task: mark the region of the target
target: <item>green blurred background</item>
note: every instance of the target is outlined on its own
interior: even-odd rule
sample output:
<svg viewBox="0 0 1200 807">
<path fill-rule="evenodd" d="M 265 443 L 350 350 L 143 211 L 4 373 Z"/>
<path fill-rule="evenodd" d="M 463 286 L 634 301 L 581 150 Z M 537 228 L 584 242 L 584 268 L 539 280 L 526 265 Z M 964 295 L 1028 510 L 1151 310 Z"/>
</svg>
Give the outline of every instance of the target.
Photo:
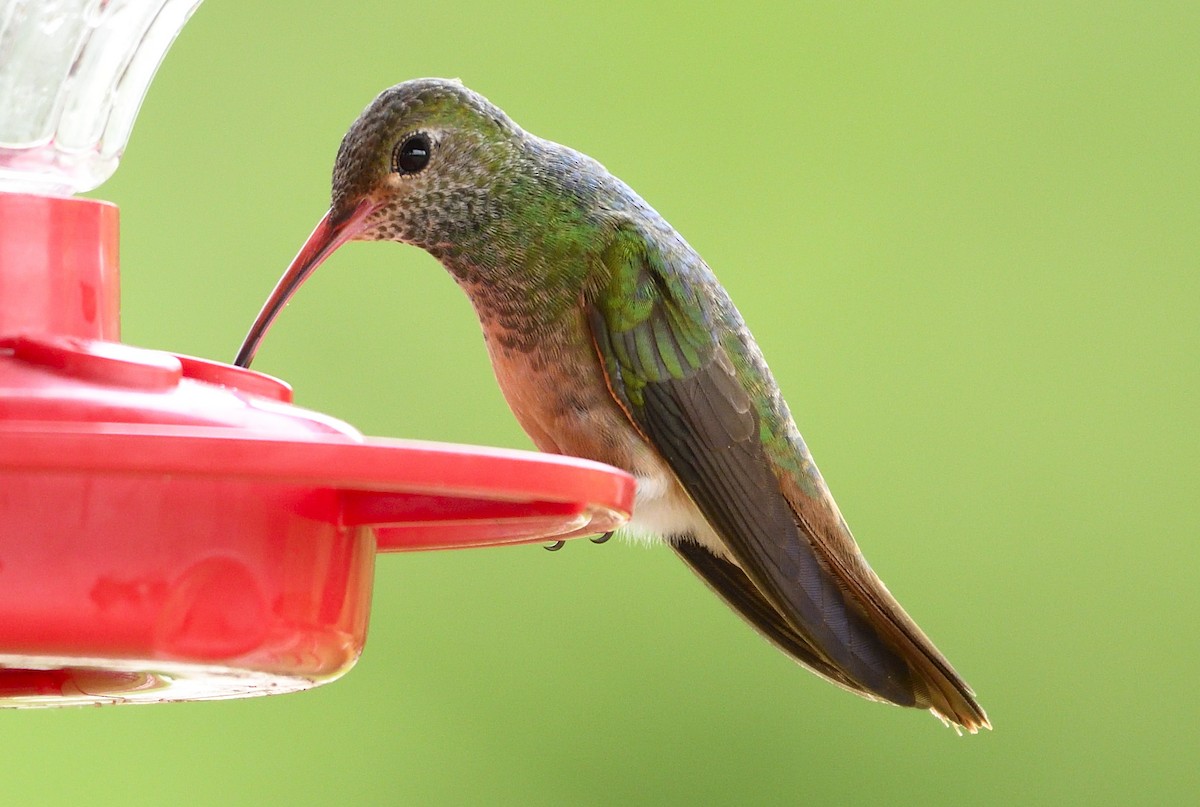
<svg viewBox="0 0 1200 807">
<path fill-rule="evenodd" d="M 119 173 L 95 194 L 123 208 L 123 334 L 129 343 L 229 360 L 263 299 L 328 202 L 328 175 L 341 133 L 380 89 L 413 76 L 459 76 L 532 131 L 592 154 L 642 193 L 702 252 L 729 288 L 766 352 L 838 501 L 879 574 L 977 690 L 997 729 L 961 739 L 926 715 L 862 702 L 795 668 L 722 607 L 666 550 L 575 542 L 556 555 L 531 547 L 381 558 L 368 649 L 350 676 L 311 693 L 238 702 L 0 714 L 6 804 L 385 804 L 1194 803 L 1200 791 L 1196 568 L 1200 288 L 1200 11 L 1195 3 L 905 3 L 867 11 L 854 4 L 609 2 L 578 10 L 538 3 L 205 2 L 175 45 L 151 89 Z M 367 433 L 529 448 L 497 391 L 468 302 L 425 253 L 388 243 L 346 247 L 305 288 L 274 328 L 255 366 L 294 383 L 299 403 L 346 419 Z"/>
</svg>

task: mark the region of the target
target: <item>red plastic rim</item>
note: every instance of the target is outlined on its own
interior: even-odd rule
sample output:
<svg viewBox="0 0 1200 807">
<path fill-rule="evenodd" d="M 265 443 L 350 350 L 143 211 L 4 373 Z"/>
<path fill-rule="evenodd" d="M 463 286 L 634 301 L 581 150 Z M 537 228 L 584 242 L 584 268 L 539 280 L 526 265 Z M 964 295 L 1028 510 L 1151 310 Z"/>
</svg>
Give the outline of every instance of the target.
<svg viewBox="0 0 1200 807">
<path fill-rule="evenodd" d="M 233 429 L 168 427 L 95 424 L 39 430 L 35 425 L 9 423 L 0 428 L 0 468 L 33 472 L 60 471 L 219 478 L 309 486 L 340 491 L 336 521 L 344 525 L 377 527 L 378 551 L 404 551 L 533 542 L 606 532 L 623 524 L 630 515 L 635 487 L 633 478 L 591 461 L 511 450 L 374 438 L 351 444 L 339 438 L 276 439 L 250 436 Z"/>
</svg>

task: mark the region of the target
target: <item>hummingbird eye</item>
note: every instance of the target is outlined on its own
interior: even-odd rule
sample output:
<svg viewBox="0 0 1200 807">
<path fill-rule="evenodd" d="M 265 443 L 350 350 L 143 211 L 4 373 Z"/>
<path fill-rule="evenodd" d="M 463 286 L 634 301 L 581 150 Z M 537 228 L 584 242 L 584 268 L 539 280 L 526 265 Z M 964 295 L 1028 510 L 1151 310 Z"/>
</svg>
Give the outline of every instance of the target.
<svg viewBox="0 0 1200 807">
<path fill-rule="evenodd" d="M 424 134 L 415 134 L 407 138 L 397 145 L 393 155 L 393 171 L 401 175 L 417 173 L 426 167 L 430 159 L 431 145 L 429 137 Z"/>
</svg>

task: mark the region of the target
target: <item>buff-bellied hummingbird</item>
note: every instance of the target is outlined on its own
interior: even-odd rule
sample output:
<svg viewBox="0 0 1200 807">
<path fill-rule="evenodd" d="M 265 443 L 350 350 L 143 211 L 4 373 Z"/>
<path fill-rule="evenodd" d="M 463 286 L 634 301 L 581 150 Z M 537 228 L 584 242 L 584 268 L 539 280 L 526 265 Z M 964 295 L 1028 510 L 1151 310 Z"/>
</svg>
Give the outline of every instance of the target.
<svg viewBox="0 0 1200 807">
<path fill-rule="evenodd" d="M 593 158 L 526 132 L 491 102 L 454 80 L 422 79 L 398 84 L 379 95 L 353 124 L 340 144 L 333 171 L 331 205 L 279 282 L 251 329 L 235 362 L 247 367 L 266 329 L 298 286 L 339 246 L 350 240 L 392 240 L 422 247 L 441 262 L 469 297 L 481 325 L 497 380 L 516 418 L 540 450 L 599 460 L 632 473 L 638 485 L 630 532 L 664 540 L 726 603 L 784 652 L 828 681 L 867 698 L 926 710 L 968 732 L 991 726 L 970 689 L 868 566 L 805 445 L 763 355 L 723 287 L 701 257 L 647 202 Z"/>
</svg>

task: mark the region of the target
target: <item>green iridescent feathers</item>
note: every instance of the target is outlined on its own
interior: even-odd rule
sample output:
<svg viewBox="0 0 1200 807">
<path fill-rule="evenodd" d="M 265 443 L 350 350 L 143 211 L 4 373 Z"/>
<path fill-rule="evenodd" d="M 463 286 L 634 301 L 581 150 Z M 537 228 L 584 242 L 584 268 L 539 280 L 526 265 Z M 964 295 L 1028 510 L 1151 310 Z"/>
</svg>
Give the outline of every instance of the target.
<svg viewBox="0 0 1200 807">
<path fill-rule="evenodd" d="M 624 226 L 619 228 L 602 255 L 602 261 L 608 274 L 607 281 L 593 304 L 601 319 L 595 325 L 603 332 L 607 347 L 605 357 L 610 373 L 621 379 L 621 391 L 629 404 L 639 408 L 644 405 L 643 392 L 646 384 L 689 378 L 712 360 L 716 346 L 711 326 L 703 315 L 695 290 L 687 287 L 678 273 L 667 272 L 657 252 L 648 249 L 646 239 L 634 229 Z"/>
</svg>

